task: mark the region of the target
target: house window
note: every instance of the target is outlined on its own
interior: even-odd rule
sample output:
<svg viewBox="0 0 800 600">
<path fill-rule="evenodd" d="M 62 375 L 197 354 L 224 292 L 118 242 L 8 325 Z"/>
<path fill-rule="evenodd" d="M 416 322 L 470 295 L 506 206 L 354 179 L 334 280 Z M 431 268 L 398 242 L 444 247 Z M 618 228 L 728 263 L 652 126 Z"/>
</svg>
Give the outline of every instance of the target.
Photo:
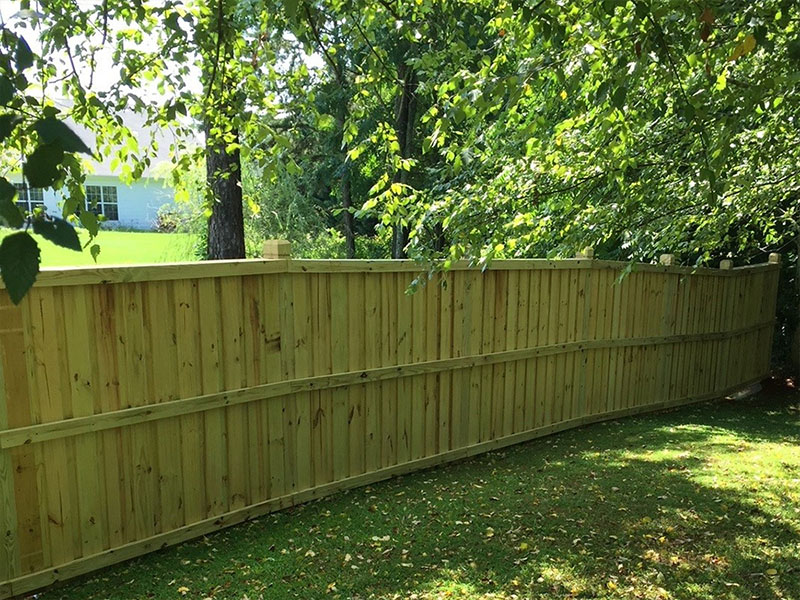
<svg viewBox="0 0 800 600">
<path fill-rule="evenodd" d="M 18 192 L 17 205 L 24 211 L 32 212 L 38 207 L 44 207 L 43 190 L 40 188 L 28 188 L 26 184 L 16 183 L 15 186 Z"/>
<path fill-rule="evenodd" d="M 87 209 L 93 212 L 97 215 L 102 215 L 109 221 L 118 221 L 118 210 L 117 191 L 115 186 L 108 186 L 86 185 L 86 203 Z"/>
</svg>

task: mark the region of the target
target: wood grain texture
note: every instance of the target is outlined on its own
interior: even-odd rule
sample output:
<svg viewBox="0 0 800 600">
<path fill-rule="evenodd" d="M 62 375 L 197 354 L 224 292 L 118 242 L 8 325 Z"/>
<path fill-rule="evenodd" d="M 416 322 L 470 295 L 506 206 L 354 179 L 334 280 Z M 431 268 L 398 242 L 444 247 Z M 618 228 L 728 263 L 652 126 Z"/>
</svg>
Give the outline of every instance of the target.
<svg viewBox="0 0 800 600">
<path fill-rule="evenodd" d="M 0 551 L 0 598 L 5 598 L 316 497 L 599 420 L 650 411 L 717 396 L 767 374 L 779 270 L 777 264 L 723 270 L 637 264 L 623 277 L 627 264 L 587 259 L 496 261 L 483 272 L 462 262 L 408 294 L 410 281 L 426 267 L 410 261 L 305 261 L 282 259 L 196 264 L 45 271 L 21 307 L 14 307 L 0 290 Z"/>
<path fill-rule="evenodd" d="M 14 478 L 12 457 L 10 449 L 2 449 L 0 453 L 0 595 L 4 589 L 3 584 L 16 577 L 20 576 L 20 554 L 16 504 L 14 489 L 15 482 Z M 7 380 L 8 366 L 8 359 L 6 355 L 6 343 L 0 345 L 0 431 L 9 429 Z M 12 306 L 6 297 L 0 297 L 0 315 L 4 327 L 2 341 L 13 328 L 8 326 L 16 320 L 18 310 Z M 6 595 L 10 595 L 10 591 L 6 591 Z"/>
</svg>

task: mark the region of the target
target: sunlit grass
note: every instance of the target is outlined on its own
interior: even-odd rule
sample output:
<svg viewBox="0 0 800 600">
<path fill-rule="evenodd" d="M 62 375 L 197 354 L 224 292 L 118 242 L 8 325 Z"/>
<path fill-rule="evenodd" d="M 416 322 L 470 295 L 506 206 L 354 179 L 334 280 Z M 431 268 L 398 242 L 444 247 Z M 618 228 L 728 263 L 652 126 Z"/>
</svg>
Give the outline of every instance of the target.
<svg viewBox="0 0 800 600">
<path fill-rule="evenodd" d="M 101 572 L 45 594 L 42 598 L 205 598 L 224 599 L 320 598 L 455 599 L 592 598 L 681 599 L 800 598 L 800 410 L 796 395 L 766 394 L 746 401 L 721 401 L 667 413 L 594 425 L 456 464 L 346 493 L 283 512 Z"/>
<path fill-rule="evenodd" d="M 190 234 L 123 231 L 115 231 L 106 229 L 101 231 L 93 242 L 101 247 L 96 263 L 87 248 L 80 252 L 60 247 L 36 235 L 35 236 L 41 251 L 41 267 L 131 264 L 145 264 L 194 260 L 193 252 L 194 238 Z M 84 245 L 88 240 L 88 233 L 79 229 L 79 237 Z M 0 239 L 13 232 L 0 228 Z"/>
</svg>

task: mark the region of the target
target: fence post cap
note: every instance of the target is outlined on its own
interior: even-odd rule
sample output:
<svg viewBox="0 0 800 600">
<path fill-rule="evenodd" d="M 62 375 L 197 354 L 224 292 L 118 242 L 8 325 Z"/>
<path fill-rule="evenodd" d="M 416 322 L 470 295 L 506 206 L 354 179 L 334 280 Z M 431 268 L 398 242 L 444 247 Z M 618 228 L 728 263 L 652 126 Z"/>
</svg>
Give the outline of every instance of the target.
<svg viewBox="0 0 800 600">
<path fill-rule="evenodd" d="M 286 259 L 290 257 L 291 253 L 291 243 L 287 240 L 266 240 L 263 245 L 263 257 L 266 259 Z"/>
<path fill-rule="evenodd" d="M 768 259 L 768 263 L 771 264 L 780 264 L 781 262 L 781 254 L 779 253 L 770 253 Z"/>
<path fill-rule="evenodd" d="M 724 259 L 720 261 L 719 268 L 722 270 L 731 270 L 733 267 L 733 260 L 729 259 Z"/>
<path fill-rule="evenodd" d="M 594 259 L 594 249 L 591 247 L 586 247 L 580 251 L 576 253 L 575 258 L 582 259 Z"/>
<path fill-rule="evenodd" d="M 675 266 L 675 256 L 672 254 L 662 254 L 659 258 L 659 263 L 664 266 Z"/>
</svg>

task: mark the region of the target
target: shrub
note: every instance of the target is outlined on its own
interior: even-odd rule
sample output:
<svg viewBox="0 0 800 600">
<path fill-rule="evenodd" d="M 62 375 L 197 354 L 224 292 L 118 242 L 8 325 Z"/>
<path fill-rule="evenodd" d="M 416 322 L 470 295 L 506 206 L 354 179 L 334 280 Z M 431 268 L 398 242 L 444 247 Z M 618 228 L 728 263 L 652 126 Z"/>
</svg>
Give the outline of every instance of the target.
<svg viewBox="0 0 800 600">
<path fill-rule="evenodd" d="M 155 223 L 155 227 L 158 232 L 167 233 L 172 233 L 178 231 L 181 225 L 182 217 L 179 210 L 170 205 L 163 205 L 158 210 Z"/>
</svg>

